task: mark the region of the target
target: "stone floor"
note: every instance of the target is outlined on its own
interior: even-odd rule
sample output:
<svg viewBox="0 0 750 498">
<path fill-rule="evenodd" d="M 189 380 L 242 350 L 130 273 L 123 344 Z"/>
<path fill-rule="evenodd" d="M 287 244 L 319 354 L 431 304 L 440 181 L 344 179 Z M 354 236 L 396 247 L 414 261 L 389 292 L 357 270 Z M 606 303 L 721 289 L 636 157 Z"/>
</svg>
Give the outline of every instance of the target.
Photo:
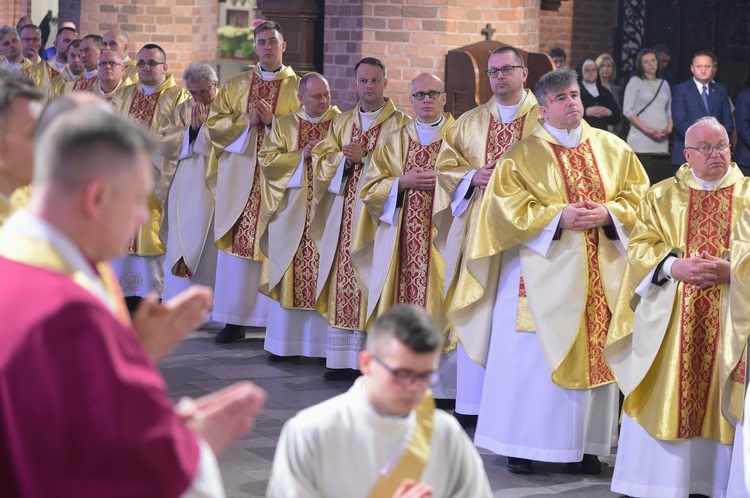
<svg viewBox="0 0 750 498">
<path fill-rule="evenodd" d="M 346 391 L 352 383 L 345 381 L 325 381 L 321 375 L 326 371 L 323 360 L 303 358 L 286 363 L 270 363 L 263 348 L 262 329 L 257 329 L 248 339 L 233 344 L 221 345 L 214 343 L 212 332 L 200 331 L 193 333 L 176 352 L 161 362 L 160 366 L 175 402 L 181 396 L 197 397 L 243 379 L 248 379 L 268 391 L 268 401 L 252 432 L 232 445 L 219 460 L 228 497 L 264 497 L 276 445 L 283 424 L 299 410 Z M 536 474 L 527 476 L 511 475 L 505 469 L 505 457 L 482 451 L 482 457 L 495 497 L 511 498 L 565 495 L 579 497 L 616 497 L 608 489 L 613 470 L 614 456 L 603 459 L 604 470 L 601 476 L 583 477 L 564 474 L 562 464 L 535 463 Z"/>
</svg>

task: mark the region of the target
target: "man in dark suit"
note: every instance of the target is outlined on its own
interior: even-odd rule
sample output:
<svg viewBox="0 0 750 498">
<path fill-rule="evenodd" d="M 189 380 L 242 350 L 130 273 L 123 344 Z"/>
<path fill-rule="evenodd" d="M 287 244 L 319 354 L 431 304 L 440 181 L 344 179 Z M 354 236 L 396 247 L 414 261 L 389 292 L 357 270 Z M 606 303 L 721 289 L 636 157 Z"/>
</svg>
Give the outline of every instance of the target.
<svg viewBox="0 0 750 498">
<path fill-rule="evenodd" d="M 694 55 L 691 66 L 693 78 L 678 85 L 673 89 L 672 107 L 671 109 L 676 135 L 671 158 L 671 163 L 677 168 L 686 161 L 683 153 L 685 134 L 688 128 L 698 119 L 705 116 L 712 116 L 716 117 L 730 136 L 734 128 L 729 99 L 726 88 L 711 81 L 712 68 L 716 62 L 716 58 L 711 52 L 701 51 Z"/>
</svg>

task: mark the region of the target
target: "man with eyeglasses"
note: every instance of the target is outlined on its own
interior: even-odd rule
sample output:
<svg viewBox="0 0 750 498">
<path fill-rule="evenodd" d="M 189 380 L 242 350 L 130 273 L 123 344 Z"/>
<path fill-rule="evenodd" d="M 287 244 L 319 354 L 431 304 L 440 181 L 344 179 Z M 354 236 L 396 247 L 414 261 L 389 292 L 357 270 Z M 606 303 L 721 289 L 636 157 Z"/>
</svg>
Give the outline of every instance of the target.
<svg viewBox="0 0 750 498">
<path fill-rule="evenodd" d="M 220 343 L 235 342 L 245 337 L 244 326 L 265 327 L 267 322 L 268 299 L 257 291 L 264 257 L 259 245 L 260 233 L 260 212 L 264 201 L 262 193 L 262 177 L 257 157 L 265 136 L 270 131 L 274 118 L 297 110 L 301 107 L 297 95 L 299 78 L 291 67 L 283 64 L 283 54 L 286 48 L 281 26 L 273 21 L 263 21 L 254 28 L 255 49 L 261 61 L 250 70 L 229 79 L 220 89 L 206 123 L 218 161 L 210 167 L 208 181 L 217 199 L 215 213 L 215 242 L 220 251 L 217 258 L 216 290 L 213 316 L 215 321 L 227 323 L 214 339 Z"/>
<path fill-rule="evenodd" d="M 136 60 L 130 58 L 128 54 L 129 46 L 129 39 L 128 34 L 120 29 L 115 28 L 105 32 L 102 37 L 104 50 L 110 50 L 115 52 L 121 57 L 123 65 L 123 78 L 129 80 L 133 83 L 138 82 L 137 64 Z"/>
<path fill-rule="evenodd" d="M 395 304 L 412 304 L 426 309 L 437 328 L 447 336 L 450 328 L 444 309 L 443 295 L 444 260 L 433 245 L 432 219 L 437 187 L 435 168 L 446 130 L 455 122 L 450 113 L 443 113 L 446 97 L 442 80 L 434 75 L 424 72 L 410 82 L 410 100 L 416 117 L 400 128 L 384 136 L 376 148 L 360 195 L 366 208 L 360 214 L 352 248 L 352 261 L 367 285 L 367 320 L 369 328 L 377 317 Z M 376 239 L 380 243 L 374 251 Z"/>
<path fill-rule="evenodd" d="M 685 146 L 685 137 L 687 129 L 698 119 L 705 116 L 713 116 L 723 125 L 730 137 L 734 129 L 731 107 L 728 95 L 725 87 L 712 81 L 712 74 L 713 68 L 716 63 L 716 57 L 713 53 L 706 51 L 699 51 L 693 57 L 690 68 L 693 75 L 691 79 L 675 86 L 672 92 L 672 104 L 671 113 L 674 124 L 675 138 L 672 151 L 671 160 L 676 172 L 685 161 L 686 157 L 683 153 Z"/>
<path fill-rule="evenodd" d="M 467 305 L 464 294 L 455 287 L 457 274 L 465 269 L 462 254 L 465 244 L 474 234 L 475 221 L 486 185 L 499 159 L 510 146 L 529 135 L 536 125 L 539 117 L 538 105 L 532 91 L 523 89 L 528 73 L 521 53 L 512 47 L 500 47 L 491 54 L 486 72 L 494 95 L 488 102 L 461 115 L 454 126 L 447 131 L 443 147 L 437 161 L 438 181 L 441 187 L 436 194 L 434 219 L 437 230 L 435 245 L 445 258 L 445 278 L 446 308 L 448 312 L 459 311 Z M 457 372 L 456 415 L 465 426 L 475 426 L 479 407 L 484 372 L 476 357 L 467 356 L 465 346 L 471 348 L 478 331 L 472 326 L 460 331 L 462 341 L 456 354 Z"/>
<path fill-rule="evenodd" d="M 474 232 L 465 249 L 466 270 L 455 287 L 470 297 L 468 306 L 453 315 L 466 330 L 475 329 L 478 341 L 470 356 L 487 365 L 475 438 L 476 445 L 508 457 L 506 464 L 510 473 L 526 474 L 534 472 L 532 460 L 565 463 L 567 473 L 597 474 L 602 471 L 598 456 L 609 456 L 617 419 L 618 389 L 602 354 L 612 310 L 622 278 L 628 237 L 634 224 L 636 207 L 648 188 L 648 178 L 634 151 L 616 135 L 589 126 L 583 119 L 583 107 L 575 70 L 559 69 L 545 74 L 533 89 L 544 121 L 526 138 L 509 149 L 500 160 L 483 196 Z"/>
<path fill-rule="evenodd" d="M 265 202 L 260 214 L 261 248 L 268 258 L 263 261 L 263 274 L 260 281 L 260 291 L 271 298 L 268 309 L 268 321 L 264 345 L 265 351 L 280 356 L 326 357 L 327 320 L 316 311 L 316 290 L 319 266 L 319 253 L 309 233 L 313 208 L 313 167 L 311 150 L 327 134 L 333 119 L 341 113 L 336 106 L 331 106 L 331 96 L 328 82 L 320 73 L 309 72 L 300 81 L 298 97 L 303 105 L 302 109 L 276 119 L 259 152 L 259 164 L 264 178 L 262 195 Z"/>
<path fill-rule="evenodd" d="M 161 170 L 162 190 L 167 193 L 165 220 L 162 224 L 161 237 L 166 243 L 166 260 L 163 299 L 168 300 L 196 283 L 214 289 L 217 249 L 214 244 L 213 216 L 214 210 L 214 199 L 205 181 L 211 155 L 211 143 L 205 123 L 218 91 L 218 78 L 213 67 L 204 62 L 194 62 L 184 71 L 182 79 L 192 98 L 180 103 L 162 122 L 158 134 L 164 157 Z"/>
<path fill-rule="evenodd" d="M 137 54 L 138 83 L 122 87 L 115 93 L 111 102 L 116 110 L 134 120 L 156 134 L 165 118 L 172 111 L 181 103 L 190 98 L 190 94 L 175 82 L 174 77 L 168 73 L 168 66 L 166 54 L 162 48 L 155 44 L 145 44 Z M 125 256 L 113 263 L 129 309 L 134 310 L 142 298 L 154 292 L 161 297 L 164 283 L 164 268 L 166 248 L 159 235 L 162 219 L 162 207 L 166 193 L 162 189 L 161 181 L 156 183 L 154 193 L 148 198 L 148 207 L 151 218 L 149 223 L 141 225 L 126 250 Z M 156 153 L 152 160 L 156 172 L 162 165 L 162 157 Z"/>
<path fill-rule="evenodd" d="M 86 35 L 82 40 L 80 46 L 80 56 L 84 71 L 77 79 L 66 83 L 63 93 L 67 93 L 77 91 L 91 91 L 98 81 L 98 60 L 102 52 L 102 38 L 98 35 Z"/>
<path fill-rule="evenodd" d="M 357 498 L 371 496 L 383 497 L 426 496 L 487 498 L 492 495 L 479 453 L 457 422 L 442 410 L 437 410 L 429 389 L 438 379 L 437 369 L 445 338 L 431 321 L 425 311 L 416 307 L 399 305 L 379 316 L 369 333 L 367 349 L 359 354 L 359 366 L 363 374 L 347 392 L 300 412 L 284 425 L 277 447 L 267 493 L 268 498 L 312 497 L 316 496 Z"/>
<path fill-rule="evenodd" d="M 686 130 L 684 153 L 687 160 L 674 177 L 655 185 L 646 195 L 638 209 L 628 249 L 627 265 L 604 352 L 625 396 L 617 458 L 611 490 L 634 496 L 669 496 L 695 494 L 725 496 L 736 422 L 742 411 L 746 359 L 744 351 L 750 328 L 733 328 L 726 312 L 730 296 L 740 291 L 730 279 L 730 259 L 735 264 L 735 250 L 730 241 L 738 219 L 750 202 L 750 182 L 730 160 L 729 137 L 724 127 L 715 117 L 704 117 Z"/>
<path fill-rule="evenodd" d="M 61 27 L 58 31 L 55 39 L 53 43 L 55 50 L 54 56 L 49 58 L 43 63 L 38 64 L 33 67 L 29 75 L 35 82 L 38 88 L 44 91 L 48 91 L 49 86 L 53 79 L 60 75 L 67 81 L 73 81 L 80 73 L 73 75 L 66 71 L 68 67 L 68 52 L 70 44 L 79 38 L 78 32 L 74 29 L 70 27 Z"/>
<path fill-rule="evenodd" d="M 41 35 L 41 31 L 39 27 L 33 24 L 25 24 L 19 31 L 23 55 L 33 63 L 38 64 L 42 62 L 39 52 L 42 40 Z"/>
<path fill-rule="evenodd" d="M 361 284 L 351 260 L 351 253 L 358 215 L 365 210 L 361 202 L 360 193 L 372 159 L 373 150 L 386 134 L 403 126 L 408 120 L 408 116 L 398 110 L 391 99 L 383 96 L 387 86 L 386 67 L 382 61 L 373 57 L 365 57 L 355 64 L 353 85 L 360 99 L 355 108 L 336 117 L 325 138 L 316 145 L 312 152 L 315 178 L 313 188 L 315 210 L 310 232 L 320 252 L 320 269 L 318 275 L 316 308 L 328 319 L 328 333 L 326 363 L 330 370 L 323 375 L 328 380 L 340 380 L 357 376 L 358 354 L 365 346 L 366 335 L 367 295 L 362 292 Z"/>
<path fill-rule="evenodd" d="M 120 55 L 113 51 L 107 50 L 100 55 L 98 62 L 98 82 L 89 89 L 105 101 L 111 102 L 114 94 L 121 87 L 131 84 L 130 80 L 124 79 L 124 67 Z"/>
</svg>

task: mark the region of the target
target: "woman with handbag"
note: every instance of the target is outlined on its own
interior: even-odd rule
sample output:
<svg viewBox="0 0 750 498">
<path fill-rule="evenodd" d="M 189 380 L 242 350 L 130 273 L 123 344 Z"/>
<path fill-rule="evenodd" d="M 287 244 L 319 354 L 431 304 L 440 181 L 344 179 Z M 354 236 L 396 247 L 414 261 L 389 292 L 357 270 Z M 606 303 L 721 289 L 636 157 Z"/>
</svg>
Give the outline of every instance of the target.
<svg viewBox="0 0 750 498">
<path fill-rule="evenodd" d="M 655 52 L 650 49 L 643 49 L 638 53 L 635 66 L 637 75 L 632 77 L 626 86 L 623 103 L 623 114 L 631 122 L 630 130 L 627 136 L 627 142 L 635 152 L 650 153 L 667 153 L 669 146 L 669 137 L 673 128 L 673 123 L 671 115 L 671 93 L 669 85 L 661 78 L 658 60 Z"/>
</svg>

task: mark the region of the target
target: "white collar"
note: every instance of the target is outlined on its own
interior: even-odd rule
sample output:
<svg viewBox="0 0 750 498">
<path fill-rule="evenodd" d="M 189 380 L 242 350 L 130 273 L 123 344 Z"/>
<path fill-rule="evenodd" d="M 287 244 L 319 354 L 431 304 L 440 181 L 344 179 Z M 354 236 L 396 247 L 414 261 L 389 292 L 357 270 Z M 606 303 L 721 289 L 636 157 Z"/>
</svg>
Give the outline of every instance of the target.
<svg viewBox="0 0 750 498">
<path fill-rule="evenodd" d="M 278 69 L 274 71 L 268 71 L 264 70 L 260 65 L 259 67 L 262 79 L 265 81 L 270 81 L 274 80 L 279 73 L 286 67 L 282 64 L 279 69 Z"/>
<path fill-rule="evenodd" d="M 585 89 L 594 97 L 598 97 L 599 95 L 599 91 L 596 83 L 591 83 L 583 82 L 582 80 L 582 84 Z"/>
<path fill-rule="evenodd" d="M 583 123 L 582 121 L 577 127 L 572 130 L 559 129 L 554 127 L 545 121 L 542 126 L 556 139 L 567 148 L 572 148 L 577 147 L 580 143 L 582 133 Z"/>
<path fill-rule="evenodd" d="M 516 115 L 524 100 L 525 96 L 525 91 L 518 103 L 511 105 L 504 105 L 500 103 L 496 98 L 495 100 L 496 106 L 502 122 L 505 124 L 512 122 Z"/>
<path fill-rule="evenodd" d="M 313 124 L 316 124 L 322 121 L 323 117 L 327 114 L 328 110 L 320 116 L 316 117 L 311 117 L 307 112 L 305 108 L 303 107 L 304 112 L 308 121 Z"/>
<path fill-rule="evenodd" d="M 166 81 L 166 75 L 164 79 L 158 85 L 154 86 L 148 86 L 141 83 L 141 88 L 142 86 L 144 95 L 150 96 L 151 94 L 155 92 L 156 88 L 160 85 L 165 81 Z"/>
<path fill-rule="evenodd" d="M 717 181 L 711 182 L 698 178 L 691 166 L 690 172 L 693 176 L 700 186 L 704 188 L 704 190 L 710 191 L 713 190 L 715 186 L 723 183 L 730 174 L 733 168 L 730 166 L 724 176 Z"/>
<path fill-rule="evenodd" d="M 92 78 L 96 76 L 98 76 L 98 68 L 90 72 L 84 69 L 84 76 L 87 80 Z"/>
</svg>

